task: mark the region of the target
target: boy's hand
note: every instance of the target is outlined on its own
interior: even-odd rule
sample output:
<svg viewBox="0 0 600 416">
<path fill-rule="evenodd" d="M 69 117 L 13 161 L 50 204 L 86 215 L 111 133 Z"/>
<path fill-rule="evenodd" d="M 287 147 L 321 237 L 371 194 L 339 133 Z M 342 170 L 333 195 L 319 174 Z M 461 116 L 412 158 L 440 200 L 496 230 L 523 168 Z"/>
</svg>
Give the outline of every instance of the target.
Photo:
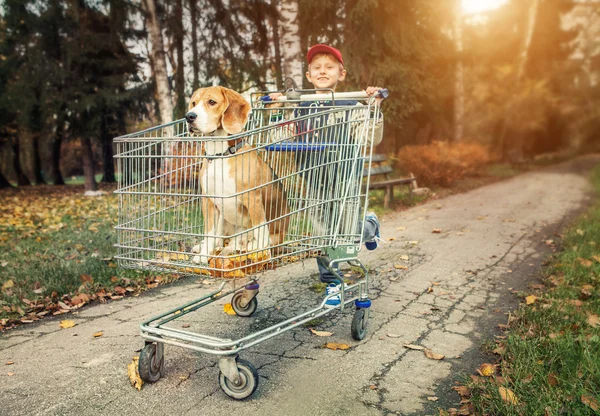
<svg viewBox="0 0 600 416">
<path fill-rule="evenodd" d="M 279 98 L 284 96 L 284 94 L 277 92 L 273 92 L 275 93 L 270 93 L 269 96 L 271 99 L 271 100 L 275 101 L 279 99 Z"/>
<path fill-rule="evenodd" d="M 381 90 L 384 89 L 380 87 L 370 86 L 368 87 L 367 87 L 365 91 L 369 97 L 371 97 L 375 95 Z M 379 96 L 375 98 L 378 103 L 381 103 L 383 99 L 383 97 Z"/>
</svg>

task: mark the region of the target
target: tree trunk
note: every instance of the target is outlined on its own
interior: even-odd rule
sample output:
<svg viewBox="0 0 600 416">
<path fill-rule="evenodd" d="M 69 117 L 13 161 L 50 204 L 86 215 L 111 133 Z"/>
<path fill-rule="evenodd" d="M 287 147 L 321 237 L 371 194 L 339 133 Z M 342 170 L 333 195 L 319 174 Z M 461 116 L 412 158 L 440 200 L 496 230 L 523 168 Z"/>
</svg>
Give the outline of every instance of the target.
<svg viewBox="0 0 600 416">
<path fill-rule="evenodd" d="M 275 70 L 275 77 L 277 85 L 277 89 L 283 89 L 282 63 L 281 48 L 279 32 L 279 13 L 277 12 L 279 3 L 280 0 L 271 0 L 271 9 L 269 15 L 269 17 L 272 29 L 274 50 L 274 54 L 275 62 L 274 66 Z"/>
<path fill-rule="evenodd" d="M 185 80 L 184 71 L 184 39 L 183 16 L 183 0 L 176 0 L 175 3 L 174 38 L 175 36 L 174 42 L 177 55 L 177 62 L 175 75 L 176 102 L 175 107 L 175 118 L 178 119 L 183 118 L 186 112 Z"/>
<path fill-rule="evenodd" d="M 298 85 L 302 85 L 303 78 L 303 55 L 301 47 L 301 41 L 298 20 L 298 0 L 279 0 L 279 8 L 281 19 L 280 29 L 281 29 L 282 58 L 283 64 L 283 77 L 291 77 Z"/>
<path fill-rule="evenodd" d="M 192 45 L 192 61 L 193 73 L 192 90 L 194 91 L 199 88 L 199 64 L 198 43 L 196 27 L 194 24 L 191 31 Z M 197 0 L 189 0 L 190 18 L 191 22 L 197 22 Z"/>
<path fill-rule="evenodd" d="M 455 46 L 456 59 L 455 76 L 454 116 L 454 142 L 462 141 L 464 126 L 464 78 L 463 55 L 462 23 L 463 15 L 461 2 L 457 1 L 455 20 L 454 24 Z"/>
<path fill-rule="evenodd" d="M 102 182 L 107 183 L 112 183 L 116 182 L 114 166 L 113 153 L 113 139 L 109 131 L 107 121 L 107 115 L 103 114 L 101 118 L 100 131 L 100 138 L 102 145 L 103 167 L 103 175 Z"/>
<path fill-rule="evenodd" d="M 50 138 L 49 155 L 49 162 L 48 179 L 55 185 L 64 185 L 65 183 L 60 170 L 60 156 L 61 146 L 64 134 L 64 128 L 65 122 L 63 117 L 59 116 L 56 121 L 54 135 Z"/>
<path fill-rule="evenodd" d="M 157 93 L 161 124 L 170 123 L 173 119 L 173 107 L 170 88 L 169 86 L 166 59 L 161 29 L 157 14 L 155 0 L 145 0 L 147 15 L 147 20 L 152 48 L 152 57 L 154 69 L 154 73 L 157 89 Z"/>
<path fill-rule="evenodd" d="M 32 168 L 33 172 L 34 180 L 37 185 L 45 184 L 46 182 L 42 174 L 42 166 L 40 154 L 40 136 L 37 132 L 31 135 L 32 157 Z"/>
<path fill-rule="evenodd" d="M 97 184 L 95 178 L 95 170 L 92 145 L 89 136 L 85 136 L 80 139 L 82 148 L 82 158 L 84 174 L 84 191 L 97 191 Z"/>
<path fill-rule="evenodd" d="M 2 189 L 7 188 L 12 186 L 5 176 L 4 176 L 2 172 L 0 170 L 0 189 Z"/>
<path fill-rule="evenodd" d="M 22 169 L 20 159 L 20 147 L 19 138 L 14 138 L 11 144 L 13 156 L 13 162 L 12 160 L 13 167 L 17 180 L 17 186 L 27 186 L 31 185 L 29 178 L 25 175 Z"/>
</svg>

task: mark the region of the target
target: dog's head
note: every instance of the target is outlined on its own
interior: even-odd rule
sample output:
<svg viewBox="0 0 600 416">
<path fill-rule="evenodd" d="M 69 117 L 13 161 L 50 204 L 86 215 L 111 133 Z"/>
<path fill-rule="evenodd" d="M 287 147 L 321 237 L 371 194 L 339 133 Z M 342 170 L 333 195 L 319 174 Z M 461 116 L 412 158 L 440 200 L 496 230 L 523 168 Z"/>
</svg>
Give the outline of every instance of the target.
<svg viewBox="0 0 600 416">
<path fill-rule="evenodd" d="M 222 128 L 228 135 L 240 133 L 248 119 L 249 113 L 251 108 L 249 103 L 238 93 L 234 91 L 220 86 L 215 87 L 202 88 L 195 91 L 192 96 L 189 103 L 189 111 L 185 116 L 190 132 L 198 132 L 204 134 L 212 134 L 217 130 Z"/>
</svg>

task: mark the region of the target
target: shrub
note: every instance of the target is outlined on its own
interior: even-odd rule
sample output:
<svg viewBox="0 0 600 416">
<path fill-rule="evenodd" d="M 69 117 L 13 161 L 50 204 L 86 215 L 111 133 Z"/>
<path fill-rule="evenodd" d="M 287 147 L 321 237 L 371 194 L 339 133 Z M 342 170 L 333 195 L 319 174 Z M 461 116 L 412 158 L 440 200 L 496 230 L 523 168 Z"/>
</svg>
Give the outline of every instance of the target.
<svg viewBox="0 0 600 416">
<path fill-rule="evenodd" d="M 429 186 L 434 185 L 449 186 L 455 181 L 468 175 L 473 175 L 480 168 L 490 161 L 488 149 L 479 143 L 450 143 L 437 141 L 427 145 L 404 146 L 398 153 L 398 166 L 407 173 L 414 173 L 419 183 Z"/>
</svg>

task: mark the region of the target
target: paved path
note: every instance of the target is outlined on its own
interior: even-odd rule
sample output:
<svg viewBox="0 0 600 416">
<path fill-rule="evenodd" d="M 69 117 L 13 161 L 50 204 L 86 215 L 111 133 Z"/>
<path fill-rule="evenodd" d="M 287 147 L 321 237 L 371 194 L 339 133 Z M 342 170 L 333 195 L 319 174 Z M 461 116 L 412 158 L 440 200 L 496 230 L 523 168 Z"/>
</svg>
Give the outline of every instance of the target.
<svg viewBox="0 0 600 416">
<path fill-rule="evenodd" d="M 459 398 L 450 388 L 459 370 L 474 371 L 481 341 L 492 338 L 495 323 L 507 321 L 505 313 L 517 302 L 509 289 L 523 287 L 534 277 L 549 249 L 543 241 L 551 238 L 589 199 L 590 186 L 585 178 L 589 168 L 600 162 L 600 157 L 588 157 L 541 171 L 527 174 L 463 194 L 453 196 L 388 216 L 383 223 L 383 234 L 388 243 L 374 252 L 360 253 L 373 278 L 373 305 L 368 336 L 361 343 L 350 339 L 350 313 L 334 313 L 318 325 L 318 329 L 334 332 L 331 338 L 316 337 L 303 327 L 283 334 L 241 354 L 259 369 L 260 386 L 254 397 L 241 403 L 230 399 L 218 387 L 218 370 L 214 357 L 174 347 L 166 346 L 166 374 L 159 382 L 137 391 L 130 387 L 125 368 L 142 345 L 138 327 L 140 321 L 192 299 L 214 287 L 192 278 L 138 297 L 86 308 L 72 317 L 78 326 L 59 330 L 58 319 L 50 319 L 0 335 L 0 413 L 8 415 L 161 415 L 166 414 L 189 415 L 338 415 L 437 414 L 437 405 L 454 406 Z M 202 333 L 238 336 L 304 310 L 320 300 L 309 288 L 316 281 L 314 260 L 270 271 L 262 280 L 259 311 L 250 320 L 224 314 L 221 304 L 201 311 L 178 322 Z M 408 350 L 401 345 L 408 343 L 421 345 L 447 357 L 440 361 L 427 359 L 421 351 Z M 326 341 L 348 343 L 352 349 L 335 351 L 320 348 Z M 436 404 L 427 400 L 429 395 L 441 398 Z M 102 337 L 92 338 L 96 331 L 105 331 Z M 407 264 L 407 271 L 393 267 Z M 10 367 L 2 365 L 7 361 L 15 361 Z"/>
</svg>

